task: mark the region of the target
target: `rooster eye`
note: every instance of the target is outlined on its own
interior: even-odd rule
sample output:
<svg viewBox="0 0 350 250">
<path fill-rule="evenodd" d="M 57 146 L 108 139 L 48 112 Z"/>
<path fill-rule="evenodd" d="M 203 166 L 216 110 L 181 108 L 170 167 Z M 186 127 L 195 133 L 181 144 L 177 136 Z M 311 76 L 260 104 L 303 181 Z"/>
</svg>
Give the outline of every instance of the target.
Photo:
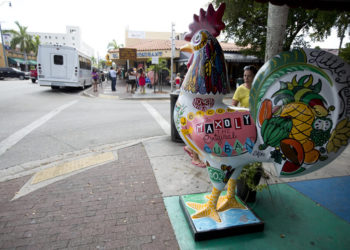
<svg viewBox="0 0 350 250">
<path fill-rule="evenodd" d="M 195 37 L 194 42 L 197 43 L 201 41 L 201 35 L 199 32 Z"/>
<path fill-rule="evenodd" d="M 193 37 L 193 41 L 192 41 L 194 49 L 197 50 L 201 49 L 206 43 L 208 39 L 208 35 L 205 32 L 201 31 L 199 32 Z"/>
</svg>

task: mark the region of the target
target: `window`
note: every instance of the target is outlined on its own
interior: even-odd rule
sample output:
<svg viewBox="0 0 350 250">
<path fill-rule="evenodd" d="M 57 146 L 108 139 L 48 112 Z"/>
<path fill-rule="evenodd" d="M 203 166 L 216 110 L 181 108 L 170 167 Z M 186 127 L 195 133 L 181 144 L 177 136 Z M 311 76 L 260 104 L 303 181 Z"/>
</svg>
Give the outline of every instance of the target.
<svg viewBox="0 0 350 250">
<path fill-rule="evenodd" d="M 80 69 L 86 69 L 91 70 L 91 63 L 90 59 L 80 56 L 79 57 L 79 65 Z"/>
<path fill-rule="evenodd" d="M 63 65 L 63 56 L 61 55 L 54 55 L 54 64 L 59 65 Z"/>
</svg>

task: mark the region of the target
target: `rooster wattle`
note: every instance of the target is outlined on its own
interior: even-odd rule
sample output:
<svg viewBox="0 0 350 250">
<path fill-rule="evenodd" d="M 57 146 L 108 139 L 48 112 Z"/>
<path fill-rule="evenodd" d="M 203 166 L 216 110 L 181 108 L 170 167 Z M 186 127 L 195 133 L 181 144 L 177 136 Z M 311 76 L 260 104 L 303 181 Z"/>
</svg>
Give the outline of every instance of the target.
<svg viewBox="0 0 350 250">
<path fill-rule="evenodd" d="M 217 222 L 222 222 L 219 213 L 228 209 L 245 208 L 235 197 L 236 180 L 244 166 L 252 162 L 274 162 L 277 174 L 286 175 L 308 173 L 326 165 L 340 154 L 348 143 L 350 135 L 350 113 L 349 90 L 350 67 L 339 58 L 326 52 L 314 50 L 297 50 L 283 53 L 274 57 L 263 66 L 256 75 L 250 94 L 250 109 L 229 107 L 223 103 L 224 96 L 229 92 L 224 55 L 221 46 L 215 38 L 225 26 L 221 19 L 226 5 L 221 4 L 216 12 L 210 3 L 207 11 L 200 9 L 200 16 L 194 15 L 194 21 L 189 27 L 191 32 L 184 37 L 190 42 L 193 52 L 188 65 L 188 70 L 181 88 L 180 94 L 174 109 L 174 122 L 183 141 L 206 163 L 208 172 L 213 188 L 206 204 L 190 202 L 186 205 L 196 210 L 193 219 L 205 217 L 211 218 Z M 228 183 L 227 195 L 219 197 L 221 192 Z"/>
</svg>

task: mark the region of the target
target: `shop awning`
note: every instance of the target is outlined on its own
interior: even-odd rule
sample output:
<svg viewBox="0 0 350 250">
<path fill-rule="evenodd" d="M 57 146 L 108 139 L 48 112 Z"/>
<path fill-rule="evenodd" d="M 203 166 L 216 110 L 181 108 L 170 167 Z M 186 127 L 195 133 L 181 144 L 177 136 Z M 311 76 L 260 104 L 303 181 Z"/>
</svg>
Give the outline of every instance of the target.
<svg viewBox="0 0 350 250">
<path fill-rule="evenodd" d="M 20 58 L 8 57 L 8 61 L 13 64 L 24 64 L 25 66 L 26 62 L 24 59 Z M 30 65 L 36 65 L 37 63 L 37 61 L 33 60 L 27 60 L 27 64 Z"/>
<path fill-rule="evenodd" d="M 8 57 L 9 62 L 13 64 L 25 64 L 25 61 L 23 59 L 19 58 Z"/>
<path fill-rule="evenodd" d="M 227 62 L 231 62 L 248 63 L 260 63 L 263 61 L 258 58 L 254 56 L 249 55 L 245 55 L 237 53 L 224 53 L 224 57 Z M 191 55 L 191 53 L 183 52 L 181 50 L 180 55 L 180 57 L 176 60 L 174 60 L 178 62 L 182 62 L 186 63 L 190 57 Z"/>
<path fill-rule="evenodd" d="M 29 66 L 30 65 L 37 65 L 37 61 L 33 60 L 27 60 Z"/>
</svg>

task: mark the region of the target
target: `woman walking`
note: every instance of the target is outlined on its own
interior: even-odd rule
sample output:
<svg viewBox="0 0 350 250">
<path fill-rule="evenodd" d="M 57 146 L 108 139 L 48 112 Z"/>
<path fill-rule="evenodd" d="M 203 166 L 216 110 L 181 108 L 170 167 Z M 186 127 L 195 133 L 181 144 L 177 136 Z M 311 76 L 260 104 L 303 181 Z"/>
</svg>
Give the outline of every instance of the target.
<svg viewBox="0 0 350 250">
<path fill-rule="evenodd" d="M 96 68 L 93 68 L 92 76 L 93 86 L 93 92 L 97 92 L 97 90 L 98 92 L 97 87 L 99 76 L 97 72 Z"/>
</svg>

